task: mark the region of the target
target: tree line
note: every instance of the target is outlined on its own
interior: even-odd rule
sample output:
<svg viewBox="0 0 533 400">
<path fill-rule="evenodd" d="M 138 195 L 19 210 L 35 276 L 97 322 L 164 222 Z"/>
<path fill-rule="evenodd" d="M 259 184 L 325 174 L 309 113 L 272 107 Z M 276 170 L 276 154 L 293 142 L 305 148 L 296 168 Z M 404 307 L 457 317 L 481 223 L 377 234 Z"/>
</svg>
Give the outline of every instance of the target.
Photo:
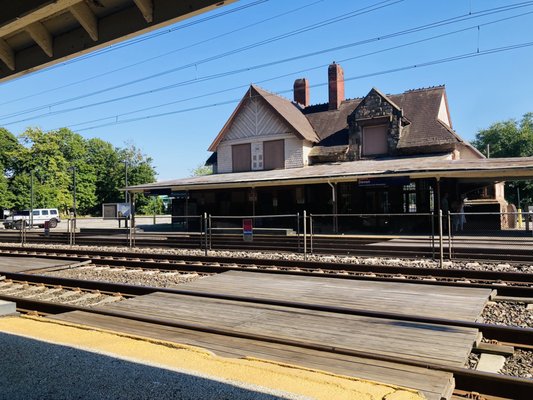
<svg viewBox="0 0 533 400">
<path fill-rule="evenodd" d="M 533 112 L 524 114 L 520 121 L 513 119 L 492 124 L 489 128 L 478 131 L 472 144 L 480 151 L 491 158 L 510 157 L 533 157 Z M 523 209 L 527 206 L 533 206 L 533 180 L 517 180 L 507 182 L 505 187 L 506 199 L 518 207 Z"/>
<path fill-rule="evenodd" d="M 33 208 L 58 208 L 64 215 L 73 208 L 73 196 L 74 174 L 76 181 L 76 208 L 79 215 L 100 215 L 102 203 L 123 202 L 125 197 L 120 189 L 125 187 L 126 169 L 128 178 L 128 186 L 154 182 L 156 174 L 152 159 L 144 154 L 133 144 L 120 148 L 98 138 L 87 139 L 67 128 L 46 132 L 36 128 L 30 128 L 17 137 L 4 128 L 0 128 L 0 209 L 29 209 L 31 204 L 31 193 L 33 187 Z M 137 212 L 142 213 L 161 212 L 162 204 L 159 199 L 136 195 Z"/>
</svg>

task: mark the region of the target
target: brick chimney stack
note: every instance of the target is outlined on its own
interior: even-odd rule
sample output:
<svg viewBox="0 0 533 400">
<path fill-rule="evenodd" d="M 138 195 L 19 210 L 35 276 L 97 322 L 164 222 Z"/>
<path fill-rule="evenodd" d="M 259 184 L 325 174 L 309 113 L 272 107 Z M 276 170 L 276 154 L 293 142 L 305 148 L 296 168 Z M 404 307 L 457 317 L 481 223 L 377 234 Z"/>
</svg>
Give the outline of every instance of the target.
<svg viewBox="0 0 533 400">
<path fill-rule="evenodd" d="M 295 80 L 293 88 L 294 96 L 294 101 L 304 107 L 310 106 L 310 100 L 309 83 L 306 78 L 301 78 Z"/>
<path fill-rule="evenodd" d="M 344 75 L 342 67 L 334 62 L 328 66 L 328 77 L 329 99 L 329 110 L 339 109 L 341 102 L 345 99 L 344 80 Z"/>
</svg>

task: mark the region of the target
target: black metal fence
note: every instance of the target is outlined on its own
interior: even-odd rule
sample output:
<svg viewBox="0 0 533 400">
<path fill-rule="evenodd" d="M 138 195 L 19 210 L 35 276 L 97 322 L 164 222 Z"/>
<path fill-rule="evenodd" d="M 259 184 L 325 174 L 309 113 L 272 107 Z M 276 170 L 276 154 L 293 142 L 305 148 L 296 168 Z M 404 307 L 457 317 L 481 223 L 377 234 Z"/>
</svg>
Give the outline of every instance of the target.
<svg viewBox="0 0 533 400">
<path fill-rule="evenodd" d="M 310 254 L 329 253 L 384 257 L 424 257 L 444 261 L 448 259 L 486 257 L 497 254 L 499 259 L 504 259 L 507 253 L 512 260 L 517 255 L 529 255 L 533 260 L 533 213 L 460 213 L 350 214 L 309 214 L 305 211 L 296 214 L 241 216 L 201 215 L 173 217 L 168 215 L 136 216 L 132 219 L 66 218 L 54 229 L 32 227 L 24 223 L 14 229 L 0 229 L 0 242 L 17 242 L 23 245 L 34 243 L 80 244 L 125 246 L 166 247 L 200 249 L 206 254 L 212 249 L 281 251 L 303 253 L 305 259 Z"/>
</svg>

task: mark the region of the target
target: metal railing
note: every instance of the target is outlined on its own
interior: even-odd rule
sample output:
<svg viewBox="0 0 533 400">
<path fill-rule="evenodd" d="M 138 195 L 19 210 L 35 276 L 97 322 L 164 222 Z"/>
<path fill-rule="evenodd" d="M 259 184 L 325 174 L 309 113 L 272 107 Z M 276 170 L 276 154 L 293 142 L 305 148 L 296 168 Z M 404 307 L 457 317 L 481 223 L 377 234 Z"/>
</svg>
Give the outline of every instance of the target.
<svg viewBox="0 0 533 400">
<path fill-rule="evenodd" d="M 301 217 L 300 213 L 293 214 L 248 215 L 232 216 L 234 215 L 207 215 L 207 223 L 206 230 L 208 238 L 208 249 L 211 250 L 215 248 L 213 238 L 218 239 L 225 237 L 229 239 L 237 235 L 242 236 L 244 241 L 243 226 L 244 220 L 251 220 L 251 236 L 260 235 L 273 235 L 296 236 L 296 243 L 295 250 L 300 252 L 301 244 L 301 235 L 300 231 Z"/>
<path fill-rule="evenodd" d="M 418 251 L 418 256 L 438 260 L 441 264 L 446 259 L 464 258 L 476 248 L 494 255 L 501 248 L 500 260 L 508 254 L 530 251 L 533 247 L 533 212 L 516 213 L 477 212 L 437 214 L 431 213 L 410 213 L 368 214 L 362 213 L 308 214 L 305 210 L 301 213 L 260 215 L 197 215 L 173 217 L 169 216 L 135 216 L 127 221 L 128 227 L 122 227 L 123 219 L 104 219 L 100 217 L 82 218 L 67 217 L 55 228 L 47 232 L 24 223 L 14 229 L 0 229 L 0 240 L 17 242 L 21 244 L 46 242 L 51 243 L 108 245 L 113 238 L 115 245 L 137 246 L 137 241 L 144 246 L 182 247 L 200 249 L 207 255 L 209 250 L 228 249 L 248 249 L 301 252 L 306 260 L 309 254 L 326 253 L 344 253 L 354 255 L 372 255 L 385 258 L 390 254 L 408 255 L 410 251 Z M 246 235 L 243 231 L 243 220 L 250 220 L 251 231 Z"/>
<path fill-rule="evenodd" d="M 494 252 L 500 249 L 502 254 L 513 250 L 518 251 L 524 251 L 533 249 L 533 213 L 529 212 L 472 212 L 454 213 L 452 212 L 444 217 L 446 228 L 447 244 L 448 250 L 447 255 L 450 260 L 455 258 L 454 253 L 461 253 L 467 251 L 468 247 L 474 247 L 474 245 L 490 241 L 491 243 L 491 250 Z"/>
</svg>

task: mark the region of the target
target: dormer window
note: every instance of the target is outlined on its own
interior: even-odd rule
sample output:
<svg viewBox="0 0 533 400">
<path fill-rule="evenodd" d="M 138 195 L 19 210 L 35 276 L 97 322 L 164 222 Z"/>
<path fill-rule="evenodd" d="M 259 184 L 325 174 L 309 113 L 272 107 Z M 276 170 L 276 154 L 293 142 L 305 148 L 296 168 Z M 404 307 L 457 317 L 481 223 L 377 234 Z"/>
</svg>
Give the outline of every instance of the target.
<svg viewBox="0 0 533 400">
<path fill-rule="evenodd" d="M 388 134 L 388 125 L 379 125 L 371 126 L 373 125 L 363 127 L 362 142 L 362 156 L 365 157 L 381 155 L 386 155 L 388 152 L 388 142 L 387 138 Z"/>
</svg>

